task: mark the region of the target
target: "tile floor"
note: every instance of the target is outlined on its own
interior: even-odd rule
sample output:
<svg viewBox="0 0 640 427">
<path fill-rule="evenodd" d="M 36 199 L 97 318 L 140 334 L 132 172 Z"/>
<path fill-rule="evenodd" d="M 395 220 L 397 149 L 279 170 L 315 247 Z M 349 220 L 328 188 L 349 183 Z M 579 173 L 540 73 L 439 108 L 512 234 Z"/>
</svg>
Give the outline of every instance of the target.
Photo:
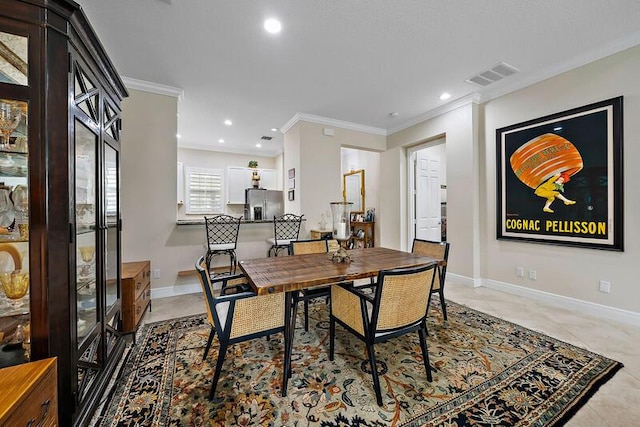
<svg viewBox="0 0 640 427">
<path fill-rule="evenodd" d="M 621 362 L 625 365 L 614 377 L 601 387 L 582 409 L 566 425 L 574 427 L 612 427 L 640 425 L 640 328 L 626 323 L 605 320 L 558 305 L 553 305 L 482 287 L 478 288 L 458 284 L 448 278 L 446 292 L 447 299 L 518 324 L 603 355 Z M 153 311 L 147 314 L 144 320 L 147 323 L 205 312 L 204 300 L 201 294 L 190 294 L 174 297 L 153 300 Z"/>
</svg>

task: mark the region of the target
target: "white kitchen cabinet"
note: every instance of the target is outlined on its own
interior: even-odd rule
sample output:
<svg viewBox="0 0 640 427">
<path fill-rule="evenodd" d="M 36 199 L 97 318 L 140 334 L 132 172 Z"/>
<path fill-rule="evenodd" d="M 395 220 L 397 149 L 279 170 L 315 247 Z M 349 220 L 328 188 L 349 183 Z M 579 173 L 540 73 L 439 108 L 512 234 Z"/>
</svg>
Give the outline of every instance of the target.
<svg viewBox="0 0 640 427">
<path fill-rule="evenodd" d="M 260 182 L 260 187 L 269 190 L 278 190 L 277 179 L 277 171 L 272 169 L 262 169 L 259 171 L 261 179 Z"/>
<path fill-rule="evenodd" d="M 230 166 L 227 169 L 227 186 L 226 196 L 227 204 L 245 204 L 245 189 L 250 187 L 251 181 L 246 182 L 246 168 Z"/>
</svg>

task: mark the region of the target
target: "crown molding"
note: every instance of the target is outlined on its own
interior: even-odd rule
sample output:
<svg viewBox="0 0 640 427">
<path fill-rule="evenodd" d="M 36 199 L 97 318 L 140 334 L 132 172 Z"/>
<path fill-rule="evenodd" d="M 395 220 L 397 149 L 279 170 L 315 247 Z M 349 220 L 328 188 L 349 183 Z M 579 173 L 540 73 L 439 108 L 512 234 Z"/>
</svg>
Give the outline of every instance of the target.
<svg viewBox="0 0 640 427">
<path fill-rule="evenodd" d="M 187 149 L 205 151 L 209 151 L 233 154 L 256 156 L 268 158 L 272 158 L 282 154 L 282 150 L 278 149 L 274 150 L 258 150 L 249 148 L 243 149 L 245 148 L 240 149 L 220 144 L 213 145 L 192 143 L 178 143 L 178 149 Z"/>
<path fill-rule="evenodd" d="M 356 123 L 345 121 L 304 113 L 297 113 L 279 130 L 284 134 L 296 124 L 300 121 L 304 121 L 317 124 L 331 126 L 378 135 L 387 136 L 387 132 L 385 129 L 363 125 Z"/>
<path fill-rule="evenodd" d="M 403 123 L 387 130 L 387 135 L 390 135 L 408 128 L 417 124 L 454 110 L 466 105 L 474 103 L 479 104 L 482 100 L 480 93 L 476 92 L 450 102 L 437 108 L 430 110 Z"/>
<path fill-rule="evenodd" d="M 122 80 L 127 88 L 130 89 L 138 90 L 157 94 L 170 96 L 182 99 L 184 94 L 184 90 L 179 88 L 160 84 L 136 79 L 126 77 L 122 77 Z"/>
</svg>

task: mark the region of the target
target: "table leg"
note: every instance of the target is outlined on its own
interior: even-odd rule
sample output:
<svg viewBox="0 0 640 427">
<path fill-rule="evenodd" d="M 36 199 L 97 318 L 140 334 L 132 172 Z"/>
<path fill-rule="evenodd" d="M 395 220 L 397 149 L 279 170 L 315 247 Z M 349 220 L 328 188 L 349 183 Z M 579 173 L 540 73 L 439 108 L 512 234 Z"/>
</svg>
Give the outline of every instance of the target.
<svg viewBox="0 0 640 427">
<path fill-rule="evenodd" d="M 285 296 L 285 318 L 284 341 L 284 360 L 283 373 L 282 396 L 286 398 L 288 380 L 291 375 L 291 365 L 292 343 L 292 333 L 293 333 L 291 312 L 292 310 L 292 293 L 287 292 Z"/>
</svg>

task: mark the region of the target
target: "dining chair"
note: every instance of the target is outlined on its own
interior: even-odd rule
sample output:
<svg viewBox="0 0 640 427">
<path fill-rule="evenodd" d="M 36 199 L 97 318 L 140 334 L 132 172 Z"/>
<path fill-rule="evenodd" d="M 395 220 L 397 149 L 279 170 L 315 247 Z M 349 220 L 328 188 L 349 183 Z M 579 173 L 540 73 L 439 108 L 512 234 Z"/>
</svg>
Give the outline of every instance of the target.
<svg viewBox="0 0 640 427">
<path fill-rule="evenodd" d="M 323 286 L 323 287 L 301 290 L 295 293 L 293 297 L 293 315 L 294 323 L 297 318 L 297 309 L 299 301 L 303 301 L 304 305 L 304 330 L 308 332 L 308 322 L 309 300 L 322 297 L 329 298 L 330 292 L 330 286 Z M 307 254 L 328 253 L 328 242 L 324 239 L 314 239 L 312 240 L 305 240 L 291 241 L 289 252 L 292 256 Z"/>
<path fill-rule="evenodd" d="M 234 274 L 237 266 L 237 259 L 235 251 L 239 232 L 241 217 L 234 217 L 229 215 L 221 214 L 211 217 L 205 217 L 207 243 L 206 262 L 207 268 L 211 269 L 211 262 L 214 256 L 221 255 L 229 255 L 230 259 L 230 265 L 229 274 Z"/>
<path fill-rule="evenodd" d="M 274 217 L 273 221 L 274 225 L 274 236 L 266 240 L 271 244 L 271 246 L 268 252 L 268 257 L 275 256 L 282 250 L 287 250 L 288 255 L 292 254 L 289 251 L 290 243 L 298 239 L 301 224 L 303 215 L 296 215 L 291 213 L 287 213 L 278 217 Z"/>
<path fill-rule="evenodd" d="M 443 314 L 443 317 L 446 322 L 447 318 L 446 305 L 444 297 L 444 289 L 448 259 L 450 244 L 447 242 L 432 241 L 414 238 L 412 249 L 412 253 L 425 256 L 436 259 L 440 261 L 438 265 L 437 274 L 432 287 L 432 293 L 438 293 Z"/>
<path fill-rule="evenodd" d="M 216 334 L 218 335 L 219 347 L 218 355 L 209 396 L 209 400 L 213 400 L 227 350 L 230 345 L 260 337 L 266 336 L 284 331 L 285 317 L 285 293 L 277 293 L 259 296 L 252 292 L 241 292 L 229 295 L 222 295 L 214 297 L 211 279 L 207 269 L 205 258 L 201 257 L 195 265 L 204 294 L 207 311 L 207 319 L 211 328 L 203 356 L 203 361 L 205 360 Z"/>
<path fill-rule="evenodd" d="M 366 344 L 376 397 L 377 404 L 382 407 L 382 398 L 375 358 L 374 344 L 412 332 L 418 332 L 424 365 L 428 382 L 432 381 L 426 338 L 427 334 L 426 321 L 430 292 L 436 270 L 436 264 L 405 269 L 385 270 L 379 272 L 373 293 L 365 292 L 363 289 L 344 285 L 331 286 L 330 311 L 330 341 L 329 360 L 333 362 L 334 356 L 335 326 L 337 322 Z M 430 283 L 426 288 L 424 283 Z"/>
</svg>

